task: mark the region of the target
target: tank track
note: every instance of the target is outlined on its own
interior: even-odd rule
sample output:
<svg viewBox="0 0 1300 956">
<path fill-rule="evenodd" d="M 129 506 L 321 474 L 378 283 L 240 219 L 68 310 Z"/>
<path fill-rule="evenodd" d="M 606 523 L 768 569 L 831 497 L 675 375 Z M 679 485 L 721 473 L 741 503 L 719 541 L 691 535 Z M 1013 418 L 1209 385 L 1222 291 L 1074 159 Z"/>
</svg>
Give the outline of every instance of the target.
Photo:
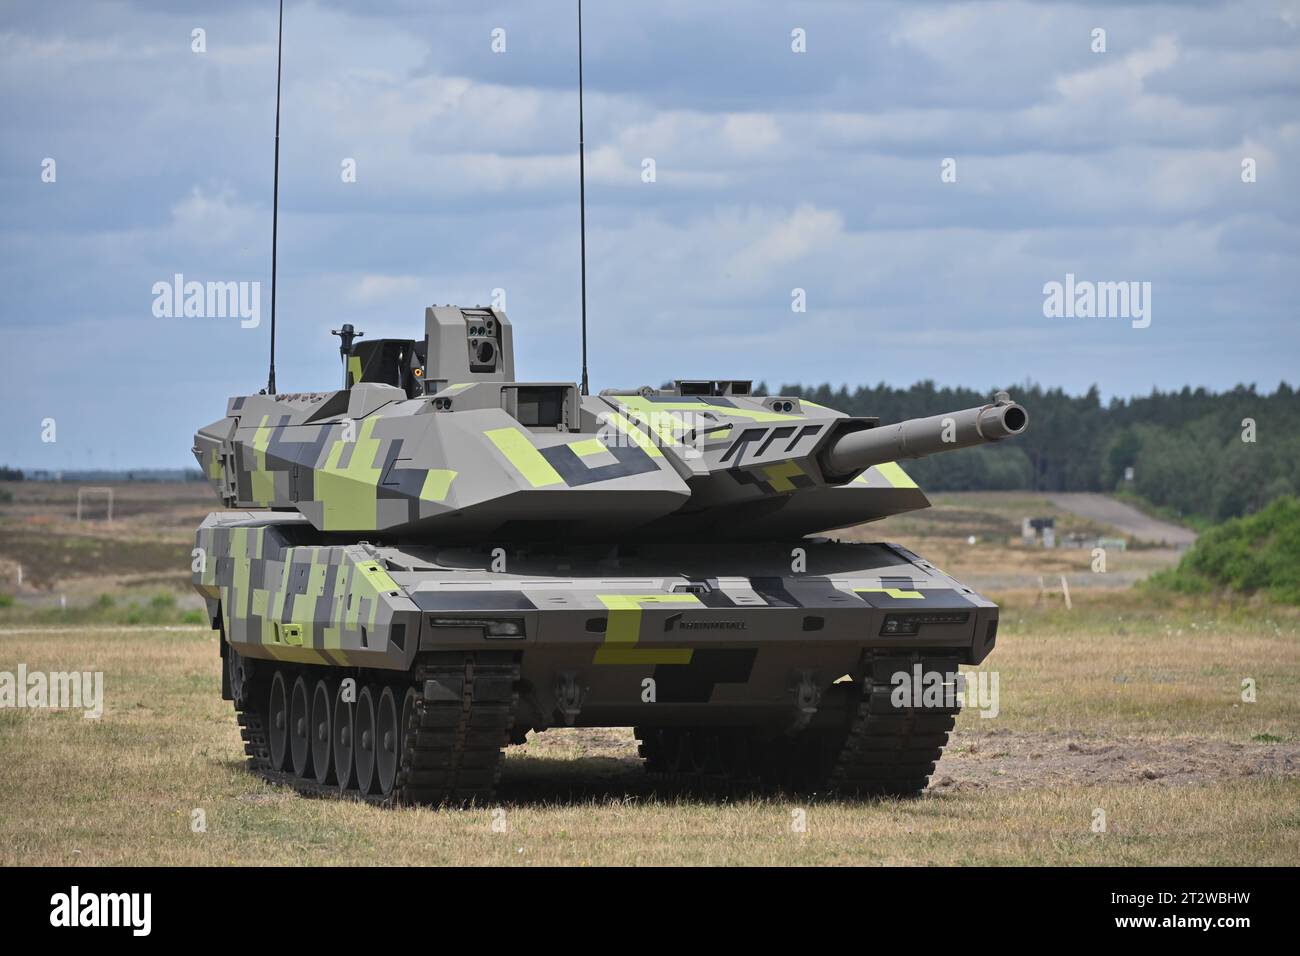
<svg viewBox="0 0 1300 956">
<path fill-rule="evenodd" d="M 852 704 L 847 728 L 811 728 L 789 736 L 763 736 L 728 728 L 635 728 L 640 753 L 650 774 L 674 787 L 735 792 L 774 788 L 793 792 L 824 793 L 852 797 L 916 797 L 923 792 L 953 728 L 959 708 L 955 703 L 936 706 L 895 707 L 891 701 L 891 675 L 920 665 L 924 671 L 958 672 L 958 660 L 954 657 L 889 654 L 871 656 L 859 695 Z"/>
<path fill-rule="evenodd" d="M 920 795 L 924 790 L 953 728 L 959 708 L 955 703 L 937 706 L 895 707 L 891 700 L 892 691 L 891 676 L 900 671 L 910 671 L 918 662 L 924 672 L 957 673 L 958 659 L 910 656 L 874 656 L 870 662 L 870 672 L 851 725 L 831 768 L 828 781 L 833 792 L 843 795 L 907 797 Z"/>
<path fill-rule="evenodd" d="M 341 673 L 335 668 L 258 661 L 260 673 L 246 700 L 235 705 L 249 771 L 271 783 L 289 787 L 305 795 L 359 800 L 376 805 L 482 805 L 492 798 L 501 773 L 504 747 L 514 722 L 520 666 L 510 654 L 468 653 L 423 655 L 408 676 L 372 671 Z M 384 685 L 392 687 L 401 707 L 408 687 L 416 691 L 402 728 L 401 757 L 391 792 L 360 792 L 354 775 L 349 790 L 273 766 L 268 736 L 269 690 L 276 669 L 283 671 L 289 684 L 301 673 L 313 681 L 324 676 L 335 687 L 340 677 L 354 676 L 359 688 L 370 685 L 376 697 Z M 426 699 L 426 682 L 437 683 L 436 699 Z"/>
</svg>

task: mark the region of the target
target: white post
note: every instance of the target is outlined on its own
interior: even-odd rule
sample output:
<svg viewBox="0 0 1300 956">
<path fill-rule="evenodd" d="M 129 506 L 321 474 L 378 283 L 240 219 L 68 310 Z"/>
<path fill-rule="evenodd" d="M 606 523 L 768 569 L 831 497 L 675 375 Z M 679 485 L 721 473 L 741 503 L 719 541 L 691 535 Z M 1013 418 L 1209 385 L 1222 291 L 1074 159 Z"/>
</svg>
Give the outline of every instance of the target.
<svg viewBox="0 0 1300 956">
<path fill-rule="evenodd" d="M 1072 610 L 1072 604 L 1067 579 L 1063 573 L 1060 577 L 1061 584 L 1065 605 L 1067 610 Z"/>
</svg>

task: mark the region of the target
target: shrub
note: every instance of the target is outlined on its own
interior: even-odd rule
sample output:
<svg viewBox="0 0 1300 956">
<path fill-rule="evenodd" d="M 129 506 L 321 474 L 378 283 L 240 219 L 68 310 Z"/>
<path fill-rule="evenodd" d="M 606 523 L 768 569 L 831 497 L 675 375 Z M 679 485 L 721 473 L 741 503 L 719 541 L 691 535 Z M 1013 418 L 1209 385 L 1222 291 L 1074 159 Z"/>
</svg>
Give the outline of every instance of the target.
<svg viewBox="0 0 1300 956">
<path fill-rule="evenodd" d="M 150 602 L 150 607 L 155 610 L 166 610 L 174 607 L 176 603 L 175 595 L 168 592 L 160 592 L 153 597 Z"/>
<path fill-rule="evenodd" d="M 1277 601 L 1300 605 L 1300 499 L 1288 496 L 1276 500 L 1263 509 L 1249 516 L 1229 520 L 1203 533 L 1176 567 L 1152 576 L 1152 586 L 1187 592 L 1206 592 L 1224 588 L 1247 594 L 1262 593 Z"/>
</svg>

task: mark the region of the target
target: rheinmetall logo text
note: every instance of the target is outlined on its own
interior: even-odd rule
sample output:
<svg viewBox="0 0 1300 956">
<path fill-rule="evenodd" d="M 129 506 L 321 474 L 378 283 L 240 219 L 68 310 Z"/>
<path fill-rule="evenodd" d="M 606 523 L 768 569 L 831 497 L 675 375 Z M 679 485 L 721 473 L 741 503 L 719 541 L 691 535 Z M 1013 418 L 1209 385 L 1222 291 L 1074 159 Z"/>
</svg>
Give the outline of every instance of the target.
<svg viewBox="0 0 1300 956">
<path fill-rule="evenodd" d="M 683 620 L 681 615 L 672 615 L 665 621 L 664 631 L 679 630 L 747 630 L 747 622 L 738 620 Z"/>
</svg>

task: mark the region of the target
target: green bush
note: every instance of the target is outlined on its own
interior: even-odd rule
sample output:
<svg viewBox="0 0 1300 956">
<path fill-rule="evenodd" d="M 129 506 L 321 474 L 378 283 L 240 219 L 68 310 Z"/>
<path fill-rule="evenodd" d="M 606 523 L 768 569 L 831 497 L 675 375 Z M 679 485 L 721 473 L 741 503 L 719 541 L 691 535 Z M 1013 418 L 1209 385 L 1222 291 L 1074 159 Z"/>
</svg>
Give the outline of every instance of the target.
<svg viewBox="0 0 1300 956">
<path fill-rule="evenodd" d="M 0 593 L 0 608 L 9 608 L 14 606 L 15 600 L 13 596 L 5 593 Z"/>
<path fill-rule="evenodd" d="M 1176 567 L 1151 577 L 1151 585 L 1194 594 L 1226 589 L 1248 594 L 1262 593 L 1276 601 L 1300 605 L 1300 499 L 1288 496 L 1278 499 L 1252 515 L 1227 521 L 1202 534 Z"/>
</svg>

